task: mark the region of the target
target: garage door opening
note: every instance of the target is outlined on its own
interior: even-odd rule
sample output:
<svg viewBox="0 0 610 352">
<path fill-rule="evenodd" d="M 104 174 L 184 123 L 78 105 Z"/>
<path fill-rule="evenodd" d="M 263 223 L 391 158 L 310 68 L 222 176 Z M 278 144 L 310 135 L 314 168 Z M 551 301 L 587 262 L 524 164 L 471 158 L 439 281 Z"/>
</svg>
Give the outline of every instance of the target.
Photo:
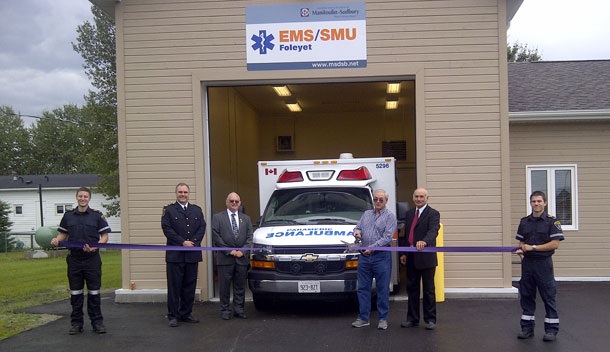
<svg viewBox="0 0 610 352">
<path fill-rule="evenodd" d="M 207 87 L 208 98 L 211 204 L 212 214 L 226 209 L 225 200 L 228 193 L 234 191 L 240 194 L 245 211 L 255 223 L 263 209 L 259 209 L 257 166 L 258 160 L 337 159 L 340 153 L 350 152 L 357 158 L 366 157 L 393 156 L 397 159 L 397 200 L 402 201 L 411 201 L 411 194 L 416 185 L 415 152 L 415 82 L 411 80 L 394 81 L 296 84 L 287 83 L 263 85 Z M 217 294 L 217 279 L 213 286 Z"/>
</svg>

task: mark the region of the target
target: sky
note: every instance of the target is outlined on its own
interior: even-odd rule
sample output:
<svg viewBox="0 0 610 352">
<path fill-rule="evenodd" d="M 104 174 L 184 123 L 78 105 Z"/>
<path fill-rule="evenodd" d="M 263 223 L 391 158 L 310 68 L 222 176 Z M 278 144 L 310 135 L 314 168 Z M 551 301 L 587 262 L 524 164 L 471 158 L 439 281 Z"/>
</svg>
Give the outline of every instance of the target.
<svg viewBox="0 0 610 352">
<path fill-rule="evenodd" d="M 71 43 L 76 41 L 76 27 L 86 21 L 93 21 L 88 0 L 0 0 L 0 105 L 10 106 L 19 114 L 40 116 L 44 110 L 50 111 L 66 104 L 82 105 L 86 94 L 91 87 L 82 67 L 83 62 L 79 54 L 73 51 Z M 508 33 L 508 43 L 518 42 L 538 51 L 544 60 L 577 60 L 610 59 L 610 0 L 525 0 L 512 21 Z M 25 118 L 26 125 L 32 123 L 35 119 Z"/>
<path fill-rule="evenodd" d="M 528 48 L 537 49 L 543 61 L 564 60 L 583 60 L 610 59 L 610 1 L 606 0 L 525 0 L 511 22 L 507 35 L 507 42 L 512 43 L 517 42 L 528 45 Z"/>
</svg>

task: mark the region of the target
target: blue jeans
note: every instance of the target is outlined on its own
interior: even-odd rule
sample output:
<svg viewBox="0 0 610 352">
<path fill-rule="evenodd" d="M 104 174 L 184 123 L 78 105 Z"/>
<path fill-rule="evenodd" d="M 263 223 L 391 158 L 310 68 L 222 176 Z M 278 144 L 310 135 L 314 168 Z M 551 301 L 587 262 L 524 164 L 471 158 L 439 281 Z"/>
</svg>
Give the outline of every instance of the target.
<svg viewBox="0 0 610 352">
<path fill-rule="evenodd" d="M 371 293 L 373 277 L 376 281 L 378 320 L 387 320 L 389 308 L 389 285 L 392 267 L 391 256 L 391 252 L 387 251 L 377 251 L 368 256 L 360 255 L 359 258 L 357 274 L 358 280 L 358 288 L 357 293 L 359 304 L 359 314 L 358 319 L 368 321 L 371 310 Z"/>
</svg>

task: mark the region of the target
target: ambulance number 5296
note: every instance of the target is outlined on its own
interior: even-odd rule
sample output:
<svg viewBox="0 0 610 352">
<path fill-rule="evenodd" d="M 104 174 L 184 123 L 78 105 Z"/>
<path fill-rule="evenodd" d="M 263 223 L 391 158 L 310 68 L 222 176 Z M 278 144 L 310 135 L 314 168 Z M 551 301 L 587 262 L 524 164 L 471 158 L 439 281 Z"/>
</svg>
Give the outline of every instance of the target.
<svg viewBox="0 0 610 352">
<path fill-rule="evenodd" d="M 389 168 L 389 164 L 387 163 L 377 163 L 376 166 L 377 169 L 380 169 Z"/>
</svg>

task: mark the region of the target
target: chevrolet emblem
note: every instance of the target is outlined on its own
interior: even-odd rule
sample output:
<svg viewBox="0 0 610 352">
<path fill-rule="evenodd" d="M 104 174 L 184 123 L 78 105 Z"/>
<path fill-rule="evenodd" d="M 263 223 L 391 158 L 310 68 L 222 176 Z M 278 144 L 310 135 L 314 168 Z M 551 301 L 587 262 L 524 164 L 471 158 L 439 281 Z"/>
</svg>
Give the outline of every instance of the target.
<svg viewBox="0 0 610 352">
<path fill-rule="evenodd" d="M 301 257 L 301 260 L 306 261 L 312 261 L 317 260 L 319 256 L 311 253 L 307 253 Z"/>
</svg>

